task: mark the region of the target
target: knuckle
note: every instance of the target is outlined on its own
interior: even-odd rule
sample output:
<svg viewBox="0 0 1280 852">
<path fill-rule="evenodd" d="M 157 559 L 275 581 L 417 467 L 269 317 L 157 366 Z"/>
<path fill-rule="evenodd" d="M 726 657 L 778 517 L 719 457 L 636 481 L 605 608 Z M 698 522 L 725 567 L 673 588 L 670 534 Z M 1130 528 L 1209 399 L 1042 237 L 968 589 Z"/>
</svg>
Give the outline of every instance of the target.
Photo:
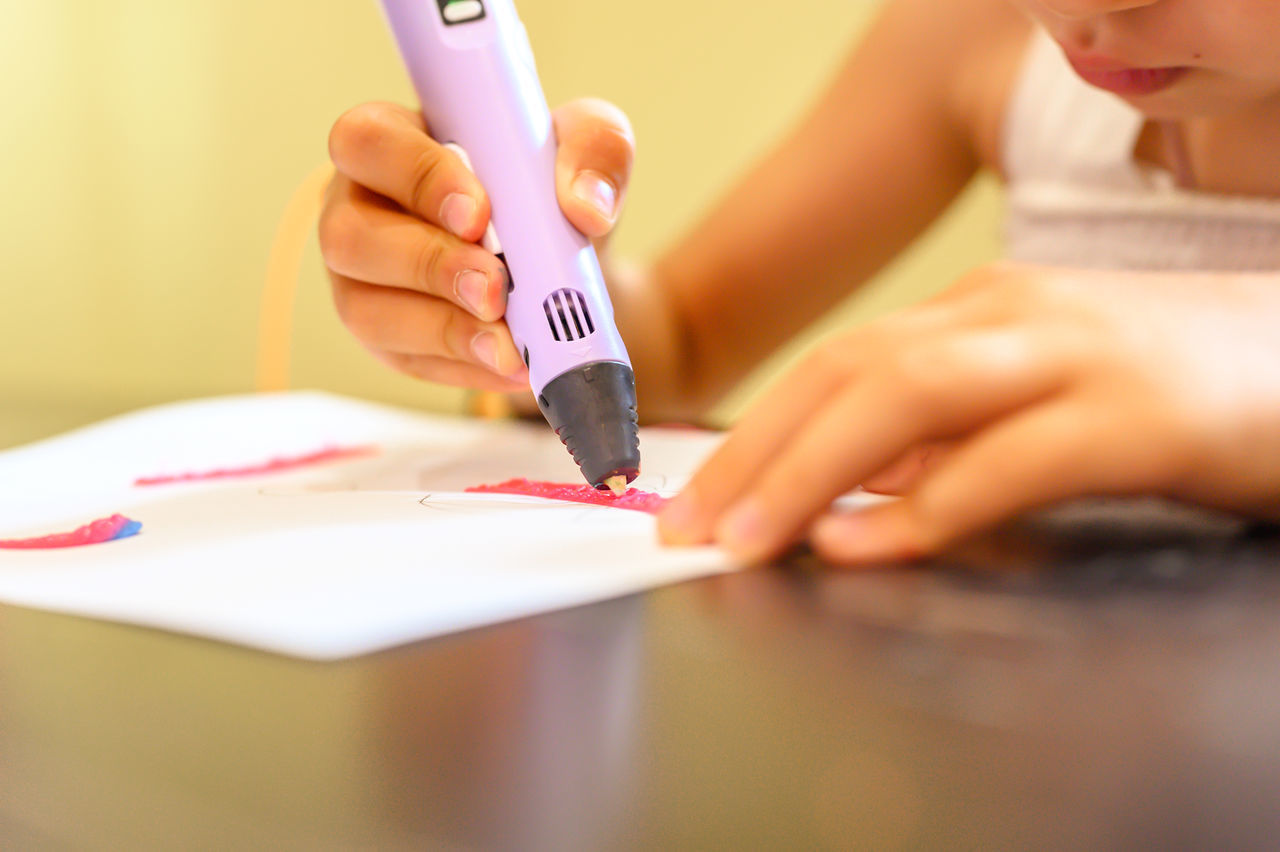
<svg viewBox="0 0 1280 852">
<path fill-rule="evenodd" d="M 628 128 L 621 128 L 607 123 L 596 123 L 582 133 L 579 143 L 582 147 L 593 154 L 596 158 L 607 161 L 610 165 L 609 172 L 623 174 L 629 169 L 634 157 L 635 142 Z"/>
<path fill-rule="evenodd" d="M 956 384 L 951 354 L 945 347 L 933 346 L 920 346 L 897 350 L 889 356 L 885 366 L 884 375 L 896 397 L 900 400 L 909 413 L 921 416 L 931 410 L 942 395 Z"/>
<path fill-rule="evenodd" d="M 321 256 L 328 269 L 344 274 L 350 274 L 359 258 L 361 251 L 362 238 L 357 216 L 353 215 L 350 205 L 340 204 L 327 209 L 321 218 L 318 227 L 318 237 Z"/>
<path fill-rule="evenodd" d="M 335 279 L 331 279 L 331 296 L 334 310 L 343 326 L 350 332 L 349 318 L 351 314 L 351 289 L 348 283 Z"/>
<path fill-rule="evenodd" d="M 583 98 L 569 103 L 558 113 L 559 129 L 563 134 L 561 140 L 565 153 L 580 152 L 589 152 L 597 157 L 607 158 L 616 165 L 609 171 L 625 171 L 630 165 L 634 156 L 635 142 L 634 130 L 629 119 L 622 110 L 610 102 L 597 98 Z"/>
<path fill-rule="evenodd" d="M 441 239 L 426 238 L 419 245 L 414 263 L 414 277 L 424 291 L 451 296 L 451 288 L 444 278 L 443 268 L 446 254 L 445 245 Z"/>
<path fill-rule="evenodd" d="M 372 332 L 374 327 L 371 315 L 371 301 L 362 288 L 348 284 L 336 284 L 333 288 L 333 298 L 335 310 L 344 328 L 358 340 L 368 343 L 373 337 Z"/>
<path fill-rule="evenodd" d="M 446 164 L 445 149 L 437 145 L 428 145 L 421 150 L 414 160 L 409 176 L 408 199 L 414 211 L 425 212 L 425 204 L 435 183 L 440 176 Z"/>
<path fill-rule="evenodd" d="M 611 176 L 616 183 L 625 184 L 634 161 L 634 140 L 611 127 L 597 127 L 586 141 L 594 156 L 600 163 L 602 170 Z"/>
<path fill-rule="evenodd" d="M 353 163 L 362 161 L 376 154 L 385 139 L 388 126 L 386 104 L 366 103 L 349 109 L 336 120 L 331 130 L 328 142 L 331 159 L 340 171 L 347 171 Z"/>
<path fill-rule="evenodd" d="M 629 119 L 623 111 L 609 102 L 597 99 L 589 99 L 590 112 L 594 117 L 593 128 L 595 133 L 603 138 L 619 142 L 629 149 L 634 147 L 635 141 L 633 128 Z"/>
<path fill-rule="evenodd" d="M 439 343 L 444 355 L 458 360 L 469 361 L 473 360 L 469 348 L 469 340 L 467 335 L 466 318 L 460 310 L 447 310 L 441 325 L 441 339 Z"/>
</svg>

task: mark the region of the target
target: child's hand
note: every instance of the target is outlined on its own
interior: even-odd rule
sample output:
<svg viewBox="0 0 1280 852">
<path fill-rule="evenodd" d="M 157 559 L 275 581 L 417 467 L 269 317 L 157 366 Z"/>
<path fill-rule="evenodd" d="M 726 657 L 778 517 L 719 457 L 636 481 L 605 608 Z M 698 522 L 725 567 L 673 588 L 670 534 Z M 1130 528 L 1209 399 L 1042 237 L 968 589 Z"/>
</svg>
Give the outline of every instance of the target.
<svg viewBox="0 0 1280 852">
<path fill-rule="evenodd" d="M 528 390 L 527 373 L 502 318 L 506 307 L 507 281 L 503 262 L 479 246 L 490 216 L 489 199 L 476 178 L 456 156 L 427 135 L 421 115 L 400 106 L 378 103 L 356 107 L 337 120 L 330 135 L 330 152 L 338 172 L 329 189 L 320 224 L 320 246 L 331 277 L 335 305 L 344 324 L 375 357 L 399 371 L 431 381 L 495 391 Z M 571 223 L 587 236 L 600 240 L 613 228 L 629 175 L 634 147 L 629 121 L 617 108 L 597 100 L 575 100 L 552 114 L 559 144 L 555 177 L 560 206 Z"/>
<path fill-rule="evenodd" d="M 1280 516 L 1280 277 L 1094 272 L 1000 265 L 978 271 L 934 300 L 826 343 L 757 404 L 659 520 L 668 543 L 717 542 L 747 561 L 768 559 L 805 534 L 822 557 L 845 563 L 919 557 L 1024 510 L 1084 495 L 1155 494 L 1260 516 Z M 831 502 L 858 484 L 876 480 L 903 491 L 905 499 L 850 513 L 833 512 Z"/>
</svg>

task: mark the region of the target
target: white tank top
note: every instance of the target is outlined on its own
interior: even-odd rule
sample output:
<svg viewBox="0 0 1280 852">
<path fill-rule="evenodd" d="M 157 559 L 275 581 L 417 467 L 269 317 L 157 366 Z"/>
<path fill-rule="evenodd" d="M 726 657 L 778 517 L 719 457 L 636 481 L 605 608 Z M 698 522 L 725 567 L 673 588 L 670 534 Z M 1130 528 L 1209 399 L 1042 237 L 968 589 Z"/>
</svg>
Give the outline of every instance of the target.
<svg viewBox="0 0 1280 852">
<path fill-rule="evenodd" d="M 1085 84 L 1072 70 L 1054 41 L 1037 29 L 1005 117 L 1002 154 L 1007 184 L 1006 252 L 1011 259 L 1044 264 L 1113 269 L 1259 271 L 1280 269 L 1280 200 L 1206 193 L 1180 188 L 1170 172 L 1134 161 L 1134 149 L 1145 122 L 1141 113 L 1114 96 Z"/>
</svg>

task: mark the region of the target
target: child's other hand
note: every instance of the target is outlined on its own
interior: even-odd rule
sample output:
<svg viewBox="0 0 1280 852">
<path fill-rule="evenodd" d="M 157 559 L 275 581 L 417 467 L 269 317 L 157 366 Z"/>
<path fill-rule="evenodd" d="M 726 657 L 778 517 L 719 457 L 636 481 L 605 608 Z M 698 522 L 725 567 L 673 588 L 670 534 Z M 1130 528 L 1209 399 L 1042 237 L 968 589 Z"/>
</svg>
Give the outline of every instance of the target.
<svg viewBox="0 0 1280 852">
<path fill-rule="evenodd" d="M 769 559 L 805 535 L 826 560 L 849 563 L 910 558 L 935 553 L 954 540 L 1026 510 L 1080 496 L 1154 494 L 1249 514 L 1280 515 L 1280 281 L 1277 277 L 1073 271 L 1002 264 L 979 270 L 936 299 L 823 344 L 758 403 L 659 520 L 667 543 L 718 542 L 743 560 Z M 832 500 L 863 482 L 904 493 L 904 499 L 849 513 L 832 510 Z"/>
<path fill-rule="evenodd" d="M 427 135 L 422 117 L 408 108 L 377 102 L 356 107 L 337 119 L 328 142 L 337 173 L 329 189 L 319 227 L 321 251 L 330 275 L 335 305 L 344 324 L 375 357 L 401 372 L 431 381 L 494 391 L 528 391 L 527 373 L 502 317 L 506 308 L 507 278 L 502 261 L 478 245 L 489 222 L 490 203 L 482 186 L 460 159 Z M 584 99 L 568 103 L 553 113 L 558 142 L 556 185 L 560 205 L 571 224 L 598 241 L 612 230 L 628 180 L 634 147 L 629 121 L 618 109 L 600 100 Z"/>
</svg>

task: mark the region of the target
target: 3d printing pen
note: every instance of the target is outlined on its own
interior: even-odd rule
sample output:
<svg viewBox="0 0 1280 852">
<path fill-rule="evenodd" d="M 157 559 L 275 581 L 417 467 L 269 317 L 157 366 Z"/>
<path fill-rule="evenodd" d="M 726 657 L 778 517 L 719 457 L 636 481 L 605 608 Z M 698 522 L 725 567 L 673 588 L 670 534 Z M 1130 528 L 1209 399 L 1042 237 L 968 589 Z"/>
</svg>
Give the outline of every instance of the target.
<svg viewBox="0 0 1280 852">
<path fill-rule="evenodd" d="M 381 0 L 422 106 L 433 138 L 460 146 L 491 200 L 491 246 L 506 261 L 512 281 L 505 319 L 529 369 L 531 387 L 543 413 L 593 487 L 621 493 L 640 470 L 634 376 L 627 353 L 618 333 L 597 257 L 588 239 L 570 224 L 558 206 L 554 182 L 556 144 L 549 112 L 525 29 L 511 0 Z"/>
</svg>

